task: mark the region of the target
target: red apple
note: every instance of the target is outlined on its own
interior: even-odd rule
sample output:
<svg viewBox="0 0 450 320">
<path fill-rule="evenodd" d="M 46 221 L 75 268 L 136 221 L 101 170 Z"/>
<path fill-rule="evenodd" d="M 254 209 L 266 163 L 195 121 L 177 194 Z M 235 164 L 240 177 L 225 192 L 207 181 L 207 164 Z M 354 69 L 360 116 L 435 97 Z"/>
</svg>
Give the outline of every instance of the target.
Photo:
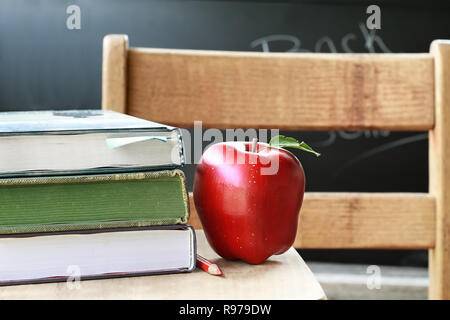
<svg viewBox="0 0 450 320">
<path fill-rule="evenodd" d="M 251 142 L 226 142 L 213 145 L 205 151 L 196 169 L 194 180 L 194 202 L 209 243 L 214 250 L 222 257 L 228 259 L 240 259 L 252 264 L 258 264 L 263 262 L 272 255 L 283 253 L 291 247 L 296 236 L 299 215 L 305 190 L 305 175 L 300 161 L 291 153 L 283 149 L 275 148 L 270 148 L 268 144 L 258 142 L 256 152 L 251 152 Z"/>
</svg>

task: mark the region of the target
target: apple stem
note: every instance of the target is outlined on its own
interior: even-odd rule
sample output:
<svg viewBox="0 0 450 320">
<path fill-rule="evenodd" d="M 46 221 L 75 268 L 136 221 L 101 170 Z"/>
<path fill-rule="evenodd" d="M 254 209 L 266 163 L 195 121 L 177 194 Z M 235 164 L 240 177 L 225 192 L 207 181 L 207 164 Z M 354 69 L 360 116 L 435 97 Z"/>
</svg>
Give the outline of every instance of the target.
<svg viewBox="0 0 450 320">
<path fill-rule="evenodd" d="M 257 150 L 257 148 L 258 138 L 253 138 L 252 143 L 252 152 L 254 152 L 254 154 Z"/>
</svg>

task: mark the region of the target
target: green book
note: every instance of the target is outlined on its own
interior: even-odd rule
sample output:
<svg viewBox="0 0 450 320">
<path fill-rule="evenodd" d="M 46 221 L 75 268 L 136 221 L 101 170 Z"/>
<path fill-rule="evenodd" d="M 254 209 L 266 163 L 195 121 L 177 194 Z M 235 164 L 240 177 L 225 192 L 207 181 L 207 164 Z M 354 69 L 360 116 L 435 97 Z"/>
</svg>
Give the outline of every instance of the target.
<svg viewBox="0 0 450 320">
<path fill-rule="evenodd" d="M 132 227 L 177 224 L 186 224 L 189 214 L 188 196 L 183 171 L 177 169 L 172 170 L 85 175 L 34 177 L 8 178 L 0 179 L 0 234 L 27 233 L 78 230 L 102 229 L 122 227 Z"/>
</svg>

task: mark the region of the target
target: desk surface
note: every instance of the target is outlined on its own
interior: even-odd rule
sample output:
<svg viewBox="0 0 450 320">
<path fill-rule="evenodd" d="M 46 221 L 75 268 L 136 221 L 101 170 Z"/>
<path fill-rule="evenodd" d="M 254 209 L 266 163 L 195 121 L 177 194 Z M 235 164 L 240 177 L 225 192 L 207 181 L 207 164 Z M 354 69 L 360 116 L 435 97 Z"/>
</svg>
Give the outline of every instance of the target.
<svg viewBox="0 0 450 320">
<path fill-rule="evenodd" d="M 95 280 L 80 281 L 80 288 L 70 289 L 65 282 L 0 287 L 0 299 L 175 299 L 315 299 L 326 299 L 325 295 L 320 285 L 310 270 L 293 247 L 284 254 L 272 257 L 264 263 L 259 265 L 251 265 L 238 261 L 228 261 L 221 258 L 211 249 L 206 240 L 202 230 L 196 230 L 199 254 L 217 263 L 224 273 L 226 277 L 212 276 L 199 269 L 191 273 Z"/>
</svg>

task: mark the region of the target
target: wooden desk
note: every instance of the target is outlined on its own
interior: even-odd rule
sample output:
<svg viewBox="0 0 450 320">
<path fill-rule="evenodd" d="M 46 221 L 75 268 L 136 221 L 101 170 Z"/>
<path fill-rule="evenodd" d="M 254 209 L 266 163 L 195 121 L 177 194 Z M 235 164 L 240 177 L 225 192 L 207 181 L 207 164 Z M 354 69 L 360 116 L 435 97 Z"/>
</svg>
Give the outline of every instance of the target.
<svg viewBox="0 0 450 320">
<path fill-rule="evenodd" d="M 202 230 L 196 230 L 198 246 L 198 253 L 217 263 L 227 277 L 212 276 L 199 269 L 191 273 L 110 279 L 80 281 L 80 289 L 69 289 L 66 282 L 0 287 L 0 299 L 315 299 L 327 299 L 320 285 L 294 248 L 279 256 L 274 256 L 261 265 L 250 265 L 243 262 L 224 260 L 214 253 L 208 244 Z"/>
</svg>

